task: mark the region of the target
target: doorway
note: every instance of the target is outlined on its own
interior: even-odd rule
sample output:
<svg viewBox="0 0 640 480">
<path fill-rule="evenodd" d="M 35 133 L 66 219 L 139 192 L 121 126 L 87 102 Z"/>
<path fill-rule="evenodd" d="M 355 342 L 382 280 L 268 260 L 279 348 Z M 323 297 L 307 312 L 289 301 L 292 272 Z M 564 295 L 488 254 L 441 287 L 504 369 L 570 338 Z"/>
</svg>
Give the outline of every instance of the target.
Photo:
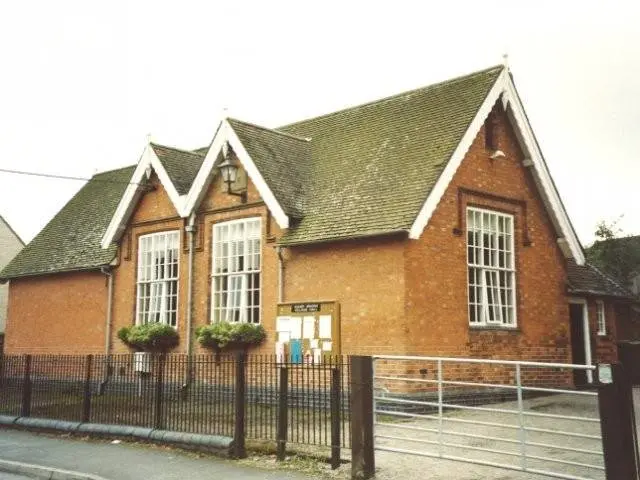
<svg viewBox="0 0 640 480">
<path fill-rule="evenodd" d="M 585 300 L 577 300 L 570 303 L 570 324 L 572 363 L 574 364 L 591 365 L 591 351 L 587 304 Z M 574 383 L 575 387 L 584 386 L 592 382 L 592 372 L 584 370 L 573 370 Z"/>
</svg>

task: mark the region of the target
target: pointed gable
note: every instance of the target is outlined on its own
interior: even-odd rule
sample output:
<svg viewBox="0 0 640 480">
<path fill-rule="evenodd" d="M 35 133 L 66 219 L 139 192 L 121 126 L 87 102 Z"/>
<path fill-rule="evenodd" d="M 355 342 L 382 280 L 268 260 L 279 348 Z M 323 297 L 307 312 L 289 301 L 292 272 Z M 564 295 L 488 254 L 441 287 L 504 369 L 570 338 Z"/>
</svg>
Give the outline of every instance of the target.
<svg viewBox="0 0 640 480">
<path fill-rule="evenodd" d="M 235 119 L 228 118 L 228 122 L 260 172 L 265 181 L 270 187 L 278 202 L 289 216 L 296 218 L 304 217 L 306 194 L 310 187 L 310 179 L 309 170 L 311 158 L 311 143 L 309 139 L 262 127 Z"/>
</svg>

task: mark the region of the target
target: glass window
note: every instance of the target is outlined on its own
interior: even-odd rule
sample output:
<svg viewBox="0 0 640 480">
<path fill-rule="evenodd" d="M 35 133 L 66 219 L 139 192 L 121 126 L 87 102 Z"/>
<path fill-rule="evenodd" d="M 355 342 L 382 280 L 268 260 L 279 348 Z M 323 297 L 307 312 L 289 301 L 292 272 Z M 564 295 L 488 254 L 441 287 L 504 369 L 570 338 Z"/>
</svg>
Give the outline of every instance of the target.
<svg viewBox="0 0 640 480">
<path fill-rule="evenodd" d="M 139 236 L 138 255 L 137 292 L 137 324 L 152 323 L 164 323 L 176 327 L 177 320 L 178 294 L 179 262 L 179 231 L 171 231 Z"/>
<path fill-rule="evenodd" d="M 597 331 L 598 335 L 607 335 L 606 327 L 606 323 L 604 303 L 605 302 L 599 301 L 596 302 L 597 310 Z"/>
<path fill-rule="evenodd" d="M 467 208 L 468 292 L 469 320 L 471 325 L 491 325 L 516 327 L 515 296 L 514 233 L 513 216 L 496 212 L 473 208 Z"/>
<path fill-rule="evenodd" d="M 259 323 L 260 319 L 261 248 L 261 218 L 251 218 L 220 223 L 213 225 L 212 274 L 212 321 L 216 322 L 221 321 Z"/>
</svg>

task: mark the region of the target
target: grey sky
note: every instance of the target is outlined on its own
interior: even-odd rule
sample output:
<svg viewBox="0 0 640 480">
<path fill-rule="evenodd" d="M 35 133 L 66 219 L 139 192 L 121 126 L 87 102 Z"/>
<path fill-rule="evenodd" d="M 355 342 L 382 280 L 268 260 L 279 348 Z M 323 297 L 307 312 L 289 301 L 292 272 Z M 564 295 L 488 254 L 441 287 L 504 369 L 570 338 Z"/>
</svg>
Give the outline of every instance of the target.
<svg viewBox="0 0 640 480">
<path fill-rule="evenodd" d="M 209 143 L 225 106 L 233 116 L 268 126 L 275 126 L 390 95 L 499 63 L 507 51 L 515 81 L 565 205 L 583 243 L 591 243 L 596 222 L 625 215 L 620 224 L 627 233 L 640 233 L 640 204 L 635 201 L 640 174 L 640 2 L 521 2 L 509 1 L 455 2 L 290 2 L 233 1 L 221 2 L 3 2 L 0 14 L 0 167 L 87 177 L 93 173 L 136 163 L 149 133 L 156 142 L 192 149 Z M 27 241 L 31 239 L 81 186 L 82 182 L 34 178 L 0 173 L 0 212 Z"/>
</svg>

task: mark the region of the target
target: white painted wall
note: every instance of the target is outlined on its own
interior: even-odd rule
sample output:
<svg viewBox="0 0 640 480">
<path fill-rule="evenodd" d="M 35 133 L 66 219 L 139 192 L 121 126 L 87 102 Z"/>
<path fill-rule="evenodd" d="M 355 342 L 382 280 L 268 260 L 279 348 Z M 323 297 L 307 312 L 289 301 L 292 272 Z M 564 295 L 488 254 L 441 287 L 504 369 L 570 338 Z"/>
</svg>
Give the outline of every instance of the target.
<svg viewBox="0 0 640 480">
<path fill-rule="evenodd" d="M 0 215 L 0 270 L 10 262 L 13 258 L 24 246 L 22 242 L 12 230 L 3 218 Z M 0 286 L 0 334 L 4 332 L 6 322 L 7 308 L 8 293 L 9 283 Z"/>
</svg>

